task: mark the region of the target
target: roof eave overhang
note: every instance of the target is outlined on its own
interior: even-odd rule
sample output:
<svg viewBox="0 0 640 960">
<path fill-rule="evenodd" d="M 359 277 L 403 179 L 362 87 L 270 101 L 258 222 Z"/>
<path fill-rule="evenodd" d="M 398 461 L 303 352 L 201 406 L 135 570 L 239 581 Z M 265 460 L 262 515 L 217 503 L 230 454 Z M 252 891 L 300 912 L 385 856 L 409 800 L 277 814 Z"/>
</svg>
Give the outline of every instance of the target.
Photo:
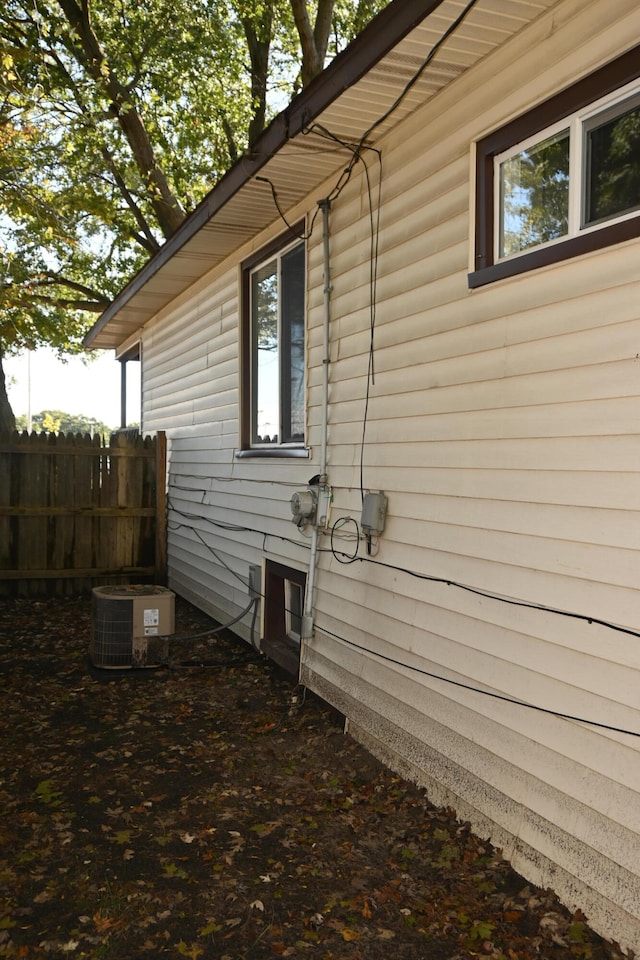
<svg viewBox="0 0 640 960">
<path fill-rule="evenodd" d="M 114 348 L 135 334 L 135 327 L 123 336 L 115 331 L 111 337 L 106 329 L 123 309 L 169 262 L 261 169 L 290 139 L 300 133 L 344 92 L 354 84 L 417 25 L 442 4 L 445 0 L 393 0 L 365 29 L 346 50 L 339 54 L 325 70 L 274 119 L 253 146 L 252 150 L 235 163 L 172 236 L 119 293 L 82 340 L 85 348 Z M 147 320 L 141 319 L 138 330 Z"/>
</svg>

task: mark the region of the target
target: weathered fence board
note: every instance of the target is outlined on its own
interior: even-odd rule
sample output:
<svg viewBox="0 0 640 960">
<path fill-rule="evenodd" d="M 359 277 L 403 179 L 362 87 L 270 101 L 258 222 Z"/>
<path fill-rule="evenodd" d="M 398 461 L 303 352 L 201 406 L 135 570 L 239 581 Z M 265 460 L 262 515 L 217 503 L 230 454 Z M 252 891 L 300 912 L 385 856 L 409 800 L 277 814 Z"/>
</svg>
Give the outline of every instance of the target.
<svg viewBox="0 0 640 960">
<path fill-rule="evenodd" d="M 87 590 L 96 584 L 137 581 L 163 583 L 166 576 L 166 509 L 165 500 L 166 440 L 164 434 L 145 439 L 127 434 L 114 434 L 106 447 L 97 436 L 13 433 L 0 435 L 0 595 L 37 596 L 43 594 L 71 594 Z"/>
</svg>

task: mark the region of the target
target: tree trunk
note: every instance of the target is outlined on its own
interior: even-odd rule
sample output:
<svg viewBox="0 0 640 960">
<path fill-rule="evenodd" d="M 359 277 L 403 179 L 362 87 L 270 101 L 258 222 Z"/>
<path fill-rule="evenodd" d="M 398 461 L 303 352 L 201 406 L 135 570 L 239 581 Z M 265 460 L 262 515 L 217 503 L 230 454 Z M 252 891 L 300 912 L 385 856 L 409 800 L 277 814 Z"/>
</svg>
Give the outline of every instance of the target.
<svg viewBox="0 0 640 960">
<path fill-rule="evenodd" d="M 318 0 L 315 24 L 312 28 L 306 0 L 290 0 L 293 15 L 301 46 L 302 54 L 301 79 L 303 88 L 307 86 L 313 78 L 323 71 L 331 26 L 331 21 L 334 5 L 334 0 Z"/>
<path fill-rule="evenodd" d="M 267 100 L 267 86 L 269 71 L 269 57 L 273 26 L 273 2 L 268 2 L 264 6 L 260 20 L 243 17 L 243 25 L 248 48 L 251 66 L 251 85 L 252 107 L 253 113 L 248 132 L 248 142 L 251 147 L 265 127 Z"/>
<path fill-rule="evenodd" d="M 139 171 L 148 186 L 150 199 L 161 230 L 165 238 L 169 238 L 184 221 L 186 214 L 172 190 L 165 174 L 156 157 L 142 117 L 127 89 L 112 72 L 98 38 L 92 28 L 87 5 L 79 6 L 75 0 L 58 0 L 74 35 L 68 46 L 79 64 L 91 77 L 98 87 L 103 89 L 110 101 L 112 111 L 128 142 Z"/>
<path fill-rule="evenodd" d="M 15 417 L 7 394 L 5 376 L 2 361 L 3 355 L 0 349 L 0 433 L 14 431 L 16 427 Z"/>
</svg>

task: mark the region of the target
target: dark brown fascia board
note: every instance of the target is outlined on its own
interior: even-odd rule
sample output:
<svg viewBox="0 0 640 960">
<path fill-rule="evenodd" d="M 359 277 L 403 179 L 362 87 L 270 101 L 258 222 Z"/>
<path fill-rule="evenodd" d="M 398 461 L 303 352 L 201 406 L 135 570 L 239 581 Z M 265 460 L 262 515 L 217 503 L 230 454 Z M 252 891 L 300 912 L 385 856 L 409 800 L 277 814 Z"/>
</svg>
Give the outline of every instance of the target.
<svg viewBox="0 0 640 960">
<path fill-rule="evenodd" d="M 204 198 L 173 235 L 118 294 L 83 339 L 83 346 L 89 349 L 95 338 L 128 302 L 244 185 L 254 177 L 266 162 L 294 136 L 300 132 L 346 90 L 352 86 L 414 28 L 442 4 L 445 0 L 392 0 L 348 47 L 342 52 L 270 124 L 258 139 L 251 150 L 237 161 Z"/>
</svg>

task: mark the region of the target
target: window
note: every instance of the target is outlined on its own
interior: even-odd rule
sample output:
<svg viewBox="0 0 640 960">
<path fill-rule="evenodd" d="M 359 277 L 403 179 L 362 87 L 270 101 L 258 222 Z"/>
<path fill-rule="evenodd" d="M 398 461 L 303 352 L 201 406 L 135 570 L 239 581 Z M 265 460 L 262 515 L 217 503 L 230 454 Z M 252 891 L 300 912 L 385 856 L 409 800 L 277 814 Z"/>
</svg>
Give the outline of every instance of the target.
<svg viewBox="0 0 640 960">
<path fill-rule="evenodd" d="M 496 258 L 500 259 L 547 242 L 551 242 L 568 234 L 570 131 L 565 129 L 526 147 L 520 147 L 512 154 L 496 158 L 494 171 L 498 229 L 496 233 L 497 245 Z"/>
<path fill-rule="evenodd" d="M 285 591 L 285 611 L 286 635 L 289 639 L 299 643 L 301 639 L 302 631 L 302 621 L 304 597 L 304 590 L 302 584 L 294 582 L 289 579 L 285 579 L 284 583 Z"/>
<path fill-rule="evenodd" d="M 281 242 L 243 265 L 243 368 L 242 449 L 264 453 L 302 446 L 304 442 L 305 396 L 305 242 L 291 240 Z"/>
<path fill-rule="evenodd" d="M 121 416 L 120 429 L 127 429 L 129 424 L 135 424 L 140 429 L 142 418 L 142 405 L 141 360 L 142 344 L 138 342 L 116 357 L 121 364 L 120 379 L 120 402 Z"/>
<path fill-rule="evenodd" d="M 476 270 L 468 277 L 471 288 L 640 235 L 640 53 L 638 48 L 478 143 L 476 186 Z"/>
<path fill-rule="evenodd" d="M 307 575 L 303 572 L 268 559 L 265 563 L 263 632 L 261 651 L 297 678 L 299 670 L 303 612 Z"/>
</svg>

